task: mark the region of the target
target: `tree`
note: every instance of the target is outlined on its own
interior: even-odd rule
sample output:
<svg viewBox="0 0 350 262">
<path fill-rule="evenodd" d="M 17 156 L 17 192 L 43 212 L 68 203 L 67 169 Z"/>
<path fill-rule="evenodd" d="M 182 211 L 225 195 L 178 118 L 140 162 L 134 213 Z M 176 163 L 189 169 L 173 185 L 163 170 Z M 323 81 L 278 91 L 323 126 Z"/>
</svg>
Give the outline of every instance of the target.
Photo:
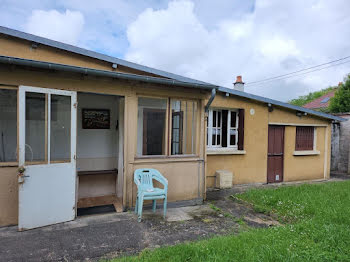
<svg viewBox="0 0 350 262">
<path fill-rule="evenodd" d="M 340 84 L 333 98 L 331 98 L 330 103 L 329 109 L 331 113 L 339 113 L 350 112 L 350 74 L 344 78 L 344 83 Z"/>
<path fill-rule="evenodd" d="M 329 87 L 318 91 L 312 92 L 311 91 L 308 95 L 300 96 L 298 98 L 290 100 L 288 103 L 298 106 L 302 106 L 324 95 L 332 91 L 336 87 Z"/>
</svg>

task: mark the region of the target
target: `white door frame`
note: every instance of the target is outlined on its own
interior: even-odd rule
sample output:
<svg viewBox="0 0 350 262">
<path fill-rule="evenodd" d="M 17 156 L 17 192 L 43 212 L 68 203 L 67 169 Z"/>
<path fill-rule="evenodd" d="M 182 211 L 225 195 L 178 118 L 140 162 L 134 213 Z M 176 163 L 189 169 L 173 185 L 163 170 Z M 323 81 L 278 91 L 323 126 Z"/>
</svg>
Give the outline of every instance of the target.
<svg viewBox="0 0 350 262">
<path fill-rule="evenodd" d="M 26 171 L 23 176 L 19 176 L 19 220 L 18 224 L 19 230 L 29 229 L 67 221 L 74 219 L 76 214 L 76 134 L 77 116 L 76 112 L 77 102 L 77 93 L 74 91 L 67 91 L 54 89 L 42 88 L 27 86 L 20 86 L 18 94 L 19 100 L 18 106 L 19 118 L 18 122 L 19 144 L 19 167 L 24 167 Z M 47 150 L 47 163 L 43 164 L 31 165 L 26 166 L 25 159 L 26 107 L 26 92 L 48 94 L 47 109 L 48 118 L 47 123 L 47 144 L 45 145 Z M 71 127 L 70 134 L 71 158 L 69 163 L 51 163 L 50 158 L 50 137 L 51 103 L 51 95 L 58 95 L 69 96 L 71 99 Z M 60 174 L 55 176 L 59 180 L 62 173 L 66 174 L 68 169 L 69 182 L 71 184 L 66 186 L 70 188 L 67 204 L 71 208 L 63 207 L 65 211 L 63 215 L 61 213 L 56 216 L 54 212 L 61 212 L 55 210 L 55 206 L 46 209 L 38 214 L 28 211 L 31 207 L 30 197 L 37 194 L 33 199 L 44 202 L 43 195 L 40 195 L 40 190 L 45 184 L 38 184 L 38 178 L 32 178 L 44 173 L 52 175 L 56 170 Z M 61 198 L 64 192 L 57 192 L 57 198 Z M 26 173 L 31 173 L 36 175 L 26 178 Z M 37 186 L 39 192 L 33 192 Z M 52 191 L 56 187 L 51 185 Z M 43 180 L 49 177 L 42 176 Z M 28 178 L 28 185 L 25 183 Z M 70 199 L 72 195 L 74 199 Z M 74 183 L 74 190 L 72 187 Z"/>
</svg>

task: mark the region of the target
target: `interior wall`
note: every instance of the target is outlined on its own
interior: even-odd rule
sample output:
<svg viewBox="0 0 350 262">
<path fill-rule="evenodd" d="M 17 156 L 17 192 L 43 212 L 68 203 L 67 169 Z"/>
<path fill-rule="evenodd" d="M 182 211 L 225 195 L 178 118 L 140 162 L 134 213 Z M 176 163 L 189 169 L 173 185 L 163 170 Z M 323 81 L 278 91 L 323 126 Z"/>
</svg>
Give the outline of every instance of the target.
<svg viewBox="0 0 350 262">
<path fill-rule="evenodd" d="M 77 145 L 77 171 L 111 170 L 113 169 L 117 169 L 118 163 L 118 131 L 116 127 L 118 119 L 118 97 L 116 96 L 101 95 L 85 93 L 78 93 L 78 102 Z M 110 109 L 110 129 L 82 129 L 82 109 Z"/>
<path fill-rule="evenodd" d="M 17 90 L 0 89 L 0 110 L 1 114 L 0 117 L 0 162 L 17 162 Z"/>
</svg>

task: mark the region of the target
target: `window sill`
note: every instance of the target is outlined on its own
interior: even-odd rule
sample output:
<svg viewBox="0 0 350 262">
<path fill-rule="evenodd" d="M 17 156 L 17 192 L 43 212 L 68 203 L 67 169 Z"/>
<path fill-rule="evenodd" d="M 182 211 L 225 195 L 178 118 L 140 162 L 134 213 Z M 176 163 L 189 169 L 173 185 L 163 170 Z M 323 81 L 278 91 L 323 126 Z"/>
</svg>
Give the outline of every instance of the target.
<svg viewBox="0 0 350 262">
<path fill-rule="evenodd" d="M 207 149 L 207 155 L 245 155 L 246 153 L 246 151 L 244 150 L 228 149 Z"/>
<path fill-rule="evenodd" d="M 293 155 L 296 156 L 300 156 L 315 155 L 320 155 L 320 151 L 314 150 L 306 150 L 304 151 L 294 151 Z"/>
</svg>

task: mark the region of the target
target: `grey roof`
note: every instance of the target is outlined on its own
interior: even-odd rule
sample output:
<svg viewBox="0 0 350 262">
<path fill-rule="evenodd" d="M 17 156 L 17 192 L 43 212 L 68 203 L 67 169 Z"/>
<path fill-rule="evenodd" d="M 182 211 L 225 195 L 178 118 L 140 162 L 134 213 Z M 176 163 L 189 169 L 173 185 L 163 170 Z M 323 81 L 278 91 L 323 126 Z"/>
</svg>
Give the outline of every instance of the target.
<svg viewBox="0 0 350 262">
<path fill-rule="evenodd" d="M 49 39 L 20 31 L 1 26 L 0 27 L 0 33 L 14 37 L 27 40 L 33 42 L 49 46 L 81 55 L 112 63 L 115 63 L 127 67 L 138 70 L 157 75 L 168 78 L 174 79 L 180 81 L 199 84 L 209 84 L 204 82 L 186 77 L 171 73 L 149 67 L 134 63 L 124 60 L 106 55 L 89 50 L 71 45 Z"/>
<path fill-rule="evenodd" d="M 282 107 L 305 113 L 312 115 L 318 116 L 324 118 L 331 119 L 335 121 L 348 121 L 345 119 L 340 117 L 325 113 L 317 111 L 302 107 L 297 106 L 287 103 L 256 95 L 232 89 L 223 87 L 219 87 L 218 90 L 222 92 L 231 94 L 237 96 L 246 98 L 258 101 L 265 103 Z"/>
<path fill-rule="evenodd" d="M 183 83 L 192 84 L 186 86 L 197 87 L 202 86 L 207 88 L 211 86 L 221 92 L 228 93 L 236 96 L 250 99 L 265 103 L 279 106 L 321 117 L 337 121 L 346 121 L 347 119 L 317 111 L 293 105 L 279 101 L 255 95 L 249 93 L 223 87 L 219 87 L 205 82 L 174 74 L 145 66 L 123 60 L 92 51 L 56 41 L 8 28 L 0 26 L 0 33 L 23 39 L 56 48 L 74 53 L 112 63 L 114 63 L 138 70 L 150 73 L 175 80 Z M 149 76 L 140 76 L 139 80 L 148 81 Z M 91 70 L 91 69 L 85 67 L 86 71 Z M 123 74 L 118 73 L 122 76 Z"/>
</svg>

